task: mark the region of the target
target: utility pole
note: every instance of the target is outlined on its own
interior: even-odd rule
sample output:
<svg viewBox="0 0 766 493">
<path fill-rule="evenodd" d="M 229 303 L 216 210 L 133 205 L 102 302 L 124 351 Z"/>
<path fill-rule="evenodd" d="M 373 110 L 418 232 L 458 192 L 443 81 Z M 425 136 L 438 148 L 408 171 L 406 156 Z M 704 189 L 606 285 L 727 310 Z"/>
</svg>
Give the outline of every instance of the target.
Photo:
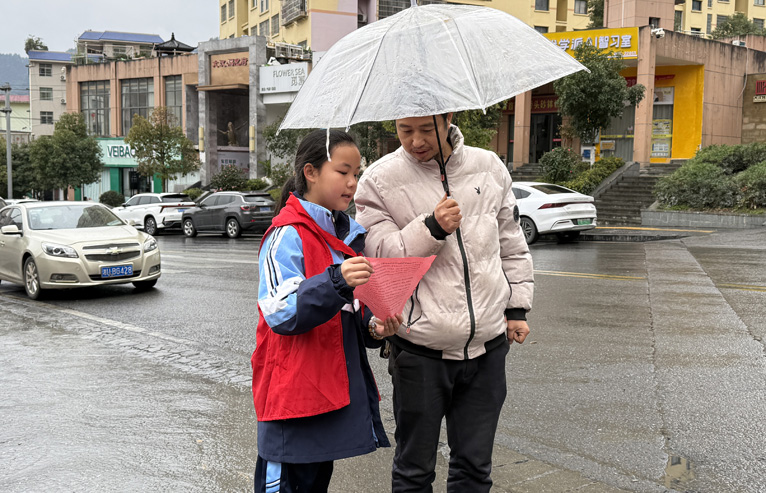
<svg viewBox="0 0 766 493">
<path fill-rule="evenodd" d="M 11 199 L 13 198 L 12 189 L 12 155 L 11 148 L 12 150 L 11 133 L 11 117 L 10 96 L 11 86 L 7 82 L 4 86 L 0 86 L 0 91 L 5 91 L 5 106 L 0 110 L 6 114 L 6 144 L 7 166 L 7 192 L 8 190 L 7 198 Z"/>
</svg>

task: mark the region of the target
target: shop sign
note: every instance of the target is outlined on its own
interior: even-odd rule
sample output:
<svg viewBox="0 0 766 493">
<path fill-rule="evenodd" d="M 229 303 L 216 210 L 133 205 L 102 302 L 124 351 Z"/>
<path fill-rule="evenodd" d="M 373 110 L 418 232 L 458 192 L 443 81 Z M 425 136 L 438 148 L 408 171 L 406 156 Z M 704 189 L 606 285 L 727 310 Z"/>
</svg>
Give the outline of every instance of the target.
<svg viewBox="0 0 766 493">
<path fill-rule="evenodd" d="M 674 105 L 674 87 L 656 87 L 654 91 L 654 105 Z"/>
<path fill-rule="evenodd" d="M 260 67 L 260 94 L 284 93 L 297 92 L 302 86 L 308 74 L 308 62 L 301 62 L 282 65 L 266 66 Z"/>
<path fill-rule="evenodd" d="M 552 33 L 548 33 L 542 34 L 547 38 L 555 45 L 571 55 L 574 55 L 574 50 L 583 44 L 593 46 L 602 50 L 621 53 L 624 59 L 634 59 L 638 57 L 638 27 L 633 27 L 629 28 L 609 29 L 582 31 L 576 31 Z"/>
<path fill-rule="evenodd" d="M 103 139 L 96 139 L 102 151 L 102 160 L 106 166 L 125 166 L 136 167 L 138 164 L 135 158 L 135 151 L 121 138 L 101 138 Z"/>
<path fill-rule="evenodd" d="M 236 57 L 238 58 L 220 59 L 211 61 L 212 68 L 221 68 L 234 67 L 247 66 L 249 62 L 248 57 Z"/>
<path fill-rule="evenodd" d="M 756 80 L 755 90 L 755 94 L 758 95 L 766 95 L 766 80 Z"/>
<path fill-rule="evenodd" d="M 651 157 L 658 158 L 669 158 L 671 154 L 672 132 L 672 119 L 656 119 L 652 121 L 652 144 Z"/>
<path fill-rule="evenodd" d="M 551 113 L 558 112 L 559 108 L 558 103 L 558 96 L 554 95 L 548 96 L 542 96 L 532 97 L 532 113 Z"/>
<path fill-rule="evenodd" d="M 766 102 L 766 95 L 757 95 L 753 97 L 753 102 L 756 103 Z"/>
<path fill-rule="evenodd" d="M 607 151 L 605 150 L 614 151 L 615 149 L 615 141 L 613 140 L 601 140 L 600 145 L 601 151 Z"/>
<path fill-rule="evenodd" d="M 249 171 L 249 152 L 225 151 L 218 150 L 218 170 L 221 170 L 223 166 L 228 166 L 233 165 L 245 171 Z"/>
</svg>

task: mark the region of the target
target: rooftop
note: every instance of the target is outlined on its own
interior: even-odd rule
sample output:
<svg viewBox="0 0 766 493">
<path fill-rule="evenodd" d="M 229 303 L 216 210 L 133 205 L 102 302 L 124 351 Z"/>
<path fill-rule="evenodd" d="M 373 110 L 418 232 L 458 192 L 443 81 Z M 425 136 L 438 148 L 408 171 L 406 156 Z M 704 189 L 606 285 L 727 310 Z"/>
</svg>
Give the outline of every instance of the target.
<svg viewBox="0 0 766 493">
<path fill-rule="evenodd" d="M 158 34 L 152 34 L 132 33 L 112 31 L 95 31 L 87 30 L 78 39 L 78 41 L 115 41 L 139 43 L 146 43 L 151 44 L 162 43 L 163 39 Z"/>
<path fill-rule="evenodd" d="M 30 97 L 27 93 L 27 95 L 17 95 L 11 94 L 10 97 L 10 102 L 13 103 L 29 103 L 30 101 Z M 0 102 L 5 102 L 5 95 L 0 95 Z"/>
<path fill-rule="evenodd" d="M 27 53 L 30 60 L 56 61 L 60 62 L 71 63 L 71 53 L 48 51 L 43 51 L 31 50 Z"/>
</svg>

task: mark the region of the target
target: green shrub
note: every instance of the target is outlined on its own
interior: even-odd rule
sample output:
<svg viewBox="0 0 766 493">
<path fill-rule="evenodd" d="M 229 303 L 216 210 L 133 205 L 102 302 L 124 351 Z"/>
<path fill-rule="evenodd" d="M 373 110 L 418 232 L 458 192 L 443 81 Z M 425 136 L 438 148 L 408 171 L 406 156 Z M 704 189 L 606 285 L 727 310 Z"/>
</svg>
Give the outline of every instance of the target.
<svg viewBox="0 0 766 493">
<path fill-rule="evenodd" d="M 706 162 L 715 164 L 725 171 L 726 174 L 731 175 L 739 173 L 753 166 L 766 160 L 766 144 L 758 143 L 741 145 L 713 145 L 700 149 L 691 161 L 698 162 Z"/>
<path fill-rule="evenodd" d="M 766 160 L 750 167 L 746 170 L 736 176 L 734 180 L 739 191 L 739 197 L 738 206 L 749 209 L 766 208 Z"/>
<path fill-rule="evenodd" d="M 125 201 L 125 197 L 117 191 L 110 190 L 103 193 L 99 196 L 99 202 L 108 206 L 113 207 L 117 207 L 122 205 Z"/>
<path fill-rule="evenodd" d="M 687 206 L 693 209 L 711 209 L 732 207 L 736 204 L 737 192 L 737 187 L 732 178 L 718 165 L 708 162 L 695 162 L 691 160 L 669 176 L 661 178 L 655 188 L 655 194 L 659 202 L 665 206 Z"/>
<path fill-rule="evenodd" d="M 559 147 L 544 154 L 540 159 L 541 168 L 544 174 L 543 180 L 548 182 L 559 183 L 572 179 L 575 175 L 577 169 L 582 169 L 579 167 L 583 161 L 580 156 L 570 149 Z"/>
<path fill-rule="evenodd" d="M 293 168 L 293 164 L 289 163 L 278 163 L 272 164 L 270 160 L 265 161 L 259 161 L 263 166 L 267 176 L 275 186 L 280 187 L 294 174 Z"/>
<path fill-rule="evenodd" d="M 198 188 L 190 188 L 185 190 L 182 192 L 190 197 L 189 198 L 193 201 L 196 201 L 197 198 L 204 193 L 202 189 Z"/>
<path fill-rule="evenodd" d="M 224 165 L 219 172 L 212 177 L 211 182 L 211 187 L 218 190 L 241 190 L 245 187 L 247 180 L 245 170 L 235 165 Z"/>
<path fill-rule="evenodd" d="M 624 165 L 624 161 L 620 158 L 614 157 L 610 157 L 596 161 L 592 168 L 585 162 L 586 168 L 583 172 L 577 173 L 575 178 L 564 183 L 563 186 L 587 195 L 592 194 L 595 189 L 607 178 L 619 168 Z"/>
<path fill-rule="evenodd" d="M 246 182 L 244 190 L 252 191 L 261 190 L 266 188 L 270 185 L 264 180 L 259 178 L 254 178 L 256 179 L 251 179 Z"/>
</svg>

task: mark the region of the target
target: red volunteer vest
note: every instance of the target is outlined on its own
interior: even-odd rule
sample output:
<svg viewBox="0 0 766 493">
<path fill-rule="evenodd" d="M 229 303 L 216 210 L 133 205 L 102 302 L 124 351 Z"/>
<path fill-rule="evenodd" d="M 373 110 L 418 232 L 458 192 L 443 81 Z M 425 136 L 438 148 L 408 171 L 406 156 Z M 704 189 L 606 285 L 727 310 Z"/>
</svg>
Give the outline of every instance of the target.
<svg viewBox="0 0 766 493">
<path fill-rule="evenodd" d="M 342 408 L 350 403 L 349 385 L 345 356 L 340 312 L 329 321 L 303 334 L 283 336 L 273 332 L 266 322 L 259 307 L 259 318 L 256 337 L 257 345 L 251 359 L 253 372 L 252 389 L 258 421 L 268 421 L 313 416 Z M 336 237 L 323 230 L 305 210 L 298 199 L 291 195 L 286 205 L 274 219 L 264 238 L 275 228 L 287 225 L 295 227 L 302 241 L 306 278 L 322 273 L 333 261 L 328 244 L 335 250 L 354 256 L 359 255 Z"/>
</svg>

